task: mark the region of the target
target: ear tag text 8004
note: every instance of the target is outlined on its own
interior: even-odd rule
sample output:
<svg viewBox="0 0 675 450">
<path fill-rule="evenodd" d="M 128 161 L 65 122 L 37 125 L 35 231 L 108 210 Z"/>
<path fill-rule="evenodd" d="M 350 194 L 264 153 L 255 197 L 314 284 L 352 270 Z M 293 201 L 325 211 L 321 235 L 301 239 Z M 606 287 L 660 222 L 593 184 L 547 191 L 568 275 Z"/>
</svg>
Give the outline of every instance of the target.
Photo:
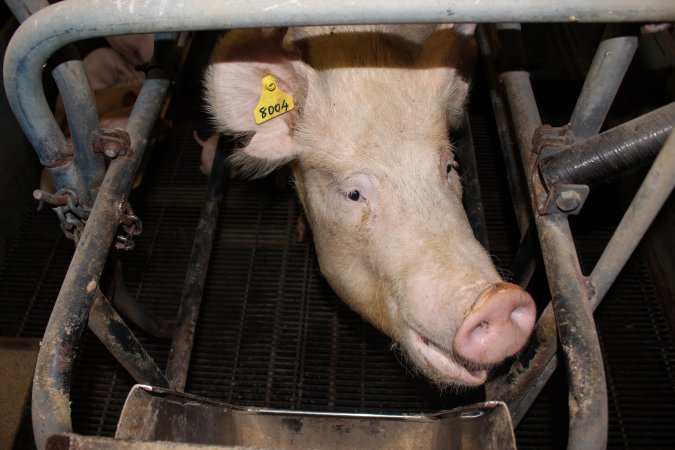
<svg viewBox="0 0 675 450">
<path fill-rule="evenodd" d="M 259 102 L 254 111 L 254 116 L 256 124 L 260 124 L 292 110 L 294 107 L 293 97 L 289 94 L 283 92 L 277 84 L 273 75 L 267 75 L 262 80 L 262 88 Z"/>
</svg>

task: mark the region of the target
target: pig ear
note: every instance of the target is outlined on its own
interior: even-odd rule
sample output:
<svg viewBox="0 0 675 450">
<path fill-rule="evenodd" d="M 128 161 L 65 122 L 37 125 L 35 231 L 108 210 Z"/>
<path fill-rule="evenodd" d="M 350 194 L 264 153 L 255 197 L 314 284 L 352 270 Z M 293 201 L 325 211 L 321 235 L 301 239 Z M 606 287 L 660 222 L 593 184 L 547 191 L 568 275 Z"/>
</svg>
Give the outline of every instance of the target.
<svg viewBox="0 0 675 450">
<path fill-rule="evenodd" d="M 464 108 L 470 89 L 470 78 L 476 58 L 477 48 L 473 34 L 475 29 L 475 24 L 450 24 L 448 25 L 440 25 L 426 40 L 416 62 L 417 67 L 425 69 L 440 69 L 445 72 L 444 82 L 447 89 L 444 95 L 447 100 L 450 127 L 457 128 L 461 122 Z"/>
<path fill-rule="evenodd" d="M 293 141 L 293 130 L 306 96 L 308 67 L 299 58 L 292 48 L 283 48 L 284 29 L 235 30 L 226 35 L 217 46 L 211 64 L 205 74 L 205 93 L 207 105 L 219 132 L 241 136 L 252 136 L 246 146 L 232 157 L 233 164 L 239 168 L 243 174 L 255 177 L 264 176 L 275 168 L 297 157 L 299 152 Z M 274 76 L 277 86 L 283 91 L 292 96 L 295 106 L 293 110 L 258 125 L 254 119 L 254 111 L 261 97 L 262 81 L 267 74 Z"/>
</svg>

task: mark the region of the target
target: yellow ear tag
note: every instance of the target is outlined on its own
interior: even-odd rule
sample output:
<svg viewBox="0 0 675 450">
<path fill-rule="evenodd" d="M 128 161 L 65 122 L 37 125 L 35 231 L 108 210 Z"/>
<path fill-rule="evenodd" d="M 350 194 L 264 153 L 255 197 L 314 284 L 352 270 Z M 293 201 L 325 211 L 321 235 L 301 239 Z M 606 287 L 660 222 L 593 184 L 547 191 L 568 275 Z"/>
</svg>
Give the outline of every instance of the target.
<svg viewBox="0 0 675 450">
<path fill-rule="evenodd" d="M 275 79 L 272 75 L 267 75 L 262 80 L 262 87 L 260 100 L 253 113 L 256 124 L 260 124 L 290 111 L 294 108 L 294 104 L 292 96 L 282 91 L 278 86 Z"/>
</svg>

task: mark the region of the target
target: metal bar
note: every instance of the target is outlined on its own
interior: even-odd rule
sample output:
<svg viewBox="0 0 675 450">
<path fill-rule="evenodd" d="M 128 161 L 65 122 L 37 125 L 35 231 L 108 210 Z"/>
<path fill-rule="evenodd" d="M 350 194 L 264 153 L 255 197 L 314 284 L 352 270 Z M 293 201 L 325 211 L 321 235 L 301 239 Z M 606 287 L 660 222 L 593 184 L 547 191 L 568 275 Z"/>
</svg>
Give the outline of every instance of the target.
<svg viewBox="0 0 675 450">
<path fill-rule="evenodd" d="M 494 28 L 486 25 L 477 26 L 476 35 L 490 90 L 491 102 L 497 125 L 497 130 L 506 168 L 507 180 L 516 218 L 521 236 L 522 238 L 529 228 L 531 212 L 526 185 L 519 162 L 517 161 L 516 152 L 511 150 L 514 144 L 508 121 L 506 109 L 502 96 L 499 91 L 500 84 L 493 68 L 503 62 L 504 57 L 502 53 L 505 42 L 500 47 L 500 41 L 496 38 Z M 518 62 L 522 59 L 517 55 Z M 510 67 L 512 62 L 506 62 Z"/>
<path fill-rule="evenodd" d="M 207 186 L 205 201 L 195 233 L 195 237 L 183 289 L 172 343 L 167 364 L 166 375 L 173 389 L 180 391 L 184 390 L 194 339 L 194 335 L 205 283 L 217 221 L 224 193 L 229 176 L 225 161 L 225 139 L 221 136 L 218 141 L 214 162 Z"/>
<path fill-rule="evenodd" d="M 459 140 L 456 150 L 461 174 L 463 189 L 463 193 L 462 200 L 473 231 L 476 238 L 485 249 L 489 249 L 487 229 L 483 207 L 477 166 L 470 122 L 468 112 L 465 112 Z"/>
<path fill-rule="evenodd" d="M 48 435 L 55 433 L 71 431 L 69 386 L 73 360 L 80 337 L 86 323 L 88 313 L 117 225 L 116 212 L 125 199 L 129 192 L 168 85 L 168 80 L 149 78 L 145 83 L 134 106 L 128 125 L 132 151 L 125 157 L 118 157 L 111 162 L 57 298 L 44 335 L 35 370 L 32 399 L 33 428 L 37 447 L 43 449 Z"/>
<path fill-rule="evenodd" d="M 401 0 L 366 0 L 348 5 L 330 0 L 314 0 L 309 8 L 302 2 L 279 2 L 275 0 L 265 0 L 250 2 L 211 0 L 171 3 L 161 0 L 150 0 L 143 2 L 121 2 L 78 0 L 57 3 L 41 10 L 32 16 L 18 29 L 8 47 L 4 65 L 4 80 L 9 102 L 22 128 L 41 157 L 43 164 L 50 167 L 64 156 L 66 143 L 52 116 L 41 88 L 40 70 L 50 55 L 68 43 L 87 38 L 110 35 L 191 30 L 241 28 L 246 27 L 336 24 L 459 22 L 558 22 L 675 21 L 675 5 L 661 0 L 642 0 L 638 9 L 632 0 L 569 0 L 563 3 L 534 1 L 493 0 L 489 2 L 476 2 L 472 0 L 449 2 L 444 5 L 435 0 L 423 0 L 412 2 Z M 52 140 L 42 140 L 46 136 L 52 136 Z M 67 176 L 77 176 L 73 170 Z"/>
<path fill-rule="evenodd" d="M 66 188 L 74 189 L 83 203 L 89 207 L 92 203 L 104 175 L 105 170 L 103 158 L 91 151 L 91 132 L 98 128 L 98 118 L 95 100 L 75 46 L 70 45 L 58 52 L 61 62 L 57 64 L 52 73 L 64 102 L 64 107 L 71 126 L 71 132 L 75 154 L 75 162 L 73 162 L 65 138 L 60 130 L 49 129 L 53 134 L 29 136 L 42 164 L 46 166 L 54 182 L 57 189 Z M 7 5 L 18 20 L 23 22 L 40 9 L 50 6 L 46 0 L 6 0 Z M 55 169 L 54 165 L 62 166 L 64 164 L 75 166 L 71 170 Z M 51 147 L 46 143 L 53 142 Z"/>
<path fill-rule="evenodd" d="M 118 259 L 115 269 L 115 289 L 112 302 L 115 308 L 121 312 L 127 319 L 146 332 L 157 337 L 169 337 L 173 335 L 174 323 L 162 319 L 148 309 L 133 296 L 129 292 L 123 277 L 122 265 Z"/>
<path fill-rule="evenodd" d="M 605 34 L 597 49 L 592 63 L 585 80 L 583 87 L 572 114 L 569 127 L 574 136 L 581 138 L 588 138 L 598 133 L 602 125 L 637 48 L 638 40 L 637 36 L 615 36 L 620 31 L 611 25 L 606 28 Z"/>
<path fill-rule="evenodd" d="M 127 371 L 137 383 L 168 388 L 168 382 L 163 373 L 132 332 L 113 308 L 101 291 L 97 289 L 88 318 L 88 326 L 101 342 Z"/>
<path fill-rule="evenodd" d="M 592 300 L 592 307 L 595 309 L 604 297 L 642 238 L 675 186 L 675 132 L 671 132 L 670 136 L 660 152 L 609 242 L 590 276 L 590 282 L 595 291 Z"/>
<path fill-rule="evenodd" d="M 643 166 L 656 156 L 668 137 L 675 124 L 675 101 L 616 127 L 577 143 L 565 147 L 550 156 L 542 156 L 539 163 L 539 173 L 547 189 L 557 183 L 574 184 L 589 184 L 618 174 L 626 170 Z"/>
<path fill-rule="evenodd" d="M 490 94 L 506 169 L 507 179 L 521 236 L 521 244 L 514 260 L 514 269 L 522 268 L 522 279 L 518 279 L 520 285 L 524 287 L 535 267 L 534 260 L 524 261 L 529 255 L 526 249 L 528 240 L 538 242 L 536 228 L 531 222 L 531 207 L 527 187 L 514 145 L 513 127 L 508 117 L 507 108 L 502 84 L 497 75 L 495 67 L 504 67 L 514 70 L 527 66 L 523 57 L 518 23 L 501 26 L 498 38 L 496 26 L 480 25 L 477 29 L 477 37 L 490 90 Z M 530 342 L 512 365 L 507 373 L 491 380 L 485 385 L 487 399 L 500 399 L 508 404 L 514 426 L 518 424 L 543 388 L 557 366 L 556 352 L 557 346 L 555 320 L 550 303 L 540 317 Z M 513 270 L 514 275 L 521 275 L 521 270 Z M 537 116 L 538 112 L 531 112 L 530 116 Z"/>
<path fill-rule="evenodd" d="M 71 136 L 75 163 L 86 187 L 85 196 L 81 199 L 87 207 L 93 203 L 105 173 L 105 167 L 103 155 L 93 152 L 91 145 L 92 141 L 91 137 L 93 132 L 99 129 L 98 113 L 95 98 L 78 52 L 72 44 L 59 51 L 58 57 L 66 60 L 58 64 L 52 73 L 62 98 Z M 51 136 L 43 136 L 40 140 L 51 139 Z M 57 189 L 62 188 L 56 185 Z"/>
<path fill-rule="evenodd" d="M 604 448 L 606 444 L 608 423 L 607 410 L 607 397 L 603 364 L 598 339 L 593 320 L 589 299 L 590 295 L 580 268 L 566 216 L 557 214 L 542 216 L 535 214 L 534 218 L 538 231 L 553 303 L 559 337 L 564 352 L 570 388 L 568 401 L 570 414 L 568 448 Z M 527 72 L 521 71 L 503 73 L 501 78 L 511 112 L 524 172 L 532 173 L 536 156 L 532 151 L 532 137 L 541 122 Z M 533 210 L 536 210 L 537 192 L 536 179 L 527 177 Z"/>
</svg>

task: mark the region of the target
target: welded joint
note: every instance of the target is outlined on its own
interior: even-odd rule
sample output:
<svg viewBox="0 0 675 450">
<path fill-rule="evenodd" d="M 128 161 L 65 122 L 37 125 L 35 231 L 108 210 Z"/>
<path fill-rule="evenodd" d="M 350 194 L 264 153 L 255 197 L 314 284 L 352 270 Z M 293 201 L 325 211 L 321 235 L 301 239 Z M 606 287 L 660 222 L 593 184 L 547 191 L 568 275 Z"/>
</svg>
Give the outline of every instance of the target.
<svg viewBox="0 0 675 450">
<path fill-rule="evenodd" d="M 124 156 L 129 157 L 132 155 L 131 144 L 131 140 L 129 135 L 125 130 L 117 128 L 113 129 L 109 128 L 102 128 L 97 131 L 92 132 L 92 150 L 96 153 L 101 153 L 110 158 L 114 158 Z"/>
</svg>

